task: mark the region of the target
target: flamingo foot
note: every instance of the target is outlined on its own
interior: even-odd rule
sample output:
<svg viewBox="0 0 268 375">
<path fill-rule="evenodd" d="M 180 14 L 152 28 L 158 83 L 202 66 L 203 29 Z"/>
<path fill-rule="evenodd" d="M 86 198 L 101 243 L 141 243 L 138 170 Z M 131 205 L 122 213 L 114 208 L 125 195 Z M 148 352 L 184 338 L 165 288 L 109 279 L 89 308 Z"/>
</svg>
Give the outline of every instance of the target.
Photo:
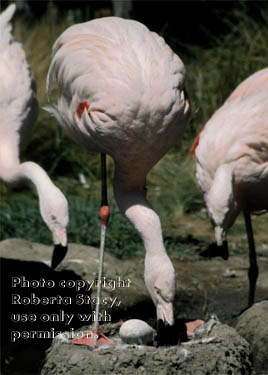
<svg viewBox="0 0 268 375">
<path fill-rule="evenodd" d="M 105 345 L 115 346 L 115 342 L 111 340 L 103 334 L 101 332 L 98 328 L 97 330 L 92 330 L 86 333 L 83 337 L 76 339 L 72 340 L 72 344 L 81 345 L 85 345 L 93 347 L 99 347 Z"/>
</svg>

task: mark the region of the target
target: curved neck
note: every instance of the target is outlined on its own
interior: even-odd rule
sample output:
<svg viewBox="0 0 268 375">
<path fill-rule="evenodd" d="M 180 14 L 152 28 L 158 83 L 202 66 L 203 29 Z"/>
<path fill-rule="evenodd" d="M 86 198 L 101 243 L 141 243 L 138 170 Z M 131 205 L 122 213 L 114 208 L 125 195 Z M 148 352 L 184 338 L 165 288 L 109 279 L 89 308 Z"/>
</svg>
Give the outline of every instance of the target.
<svg viewBox="0 0 268 375">
<path fill-rule="evenodd" d="M 146 253 L 146 255 L 158 255 L 166 253 L 163 240 L 160 219 L 147 200 L 145 190 L 126 191 L 120 188 L 116 182 L 114 184 L 114 195 L 120 210 L 134 226 L 144 242 Z"/>
<path fill-rule="evenodd" d="M 50 190 L 52 194 L 52 191 L 56 188 L 55 186 L 45 171 L 37 164 L 33 162 L 30 161 L 20 164 L 15 174 L 14 175 L 14 183 L 19 182 L 22 180 L 24 180 L 32 182 L 36 188 L 38 194 L 40 199 L 41 194 L 43 196 L 49 196 Z"/>
</svg>

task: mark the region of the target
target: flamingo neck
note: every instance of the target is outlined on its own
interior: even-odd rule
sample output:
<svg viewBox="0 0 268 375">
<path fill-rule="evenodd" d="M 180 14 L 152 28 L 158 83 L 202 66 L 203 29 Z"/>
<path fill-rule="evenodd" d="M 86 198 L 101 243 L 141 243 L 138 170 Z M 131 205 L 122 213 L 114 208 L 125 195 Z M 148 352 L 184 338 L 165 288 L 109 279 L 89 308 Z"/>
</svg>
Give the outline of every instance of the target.
<svg viewBox="0 0 268 375">
<path fill-rule="evenodd" d="M 19 141 L 17 133 L 11 133 L 7 131 L 5 134 L 2 134 L 0 152 L 0 178 L 6 183 L 11 185 L 18 185 L 24 181 L 29 181 L 33 183 L 39 195 L 47 196 L 49 193 L 53 194 L 55 187 L 46 172 L 37 164 L 31 161 L 20 163 L 19 154 Z"/>
<path fill-rule="evenodd" d="M 19 141 L 17 135 L 11 134 L 8 131 L 4 134 L 0 133 L 1 135 L 0 159 L 0 178 L 7 183 L 12 183 L 12 182 L 19 167 L 19 158 L 18 143 Z"/>
<path fill-rule="evenodd" d="M 114 192 L 117 203 L 121 211 L 129 220 L 133 224 L 143 241 L 146 252 L 144 267 L 144 278 L 147 289 L 156 307 L 158 305 L 155 287 L 163 284 L 163 288 L 165 295 L 169 296 L 171 301 L 173 300 L 175 291 L 175 271 L 165 249 L 162 234 L 160 219 L 147 200 L 145 194 L 145 190 L 139 190 L 125 191 L 119 188 L 115 181 L 114 186 Z"/>
<path fill-rule="evenodd" d="M 48 196 L 53 193 L 55 186 L 50 179 L 46 172 L 37 164 L 33 162 L 29 161 L 21 164 L 19 166 L 14 177 L 14 183 L 19 182 L 24 180 L 29 181 L 33 183 L 36 189 L 39 196 Z"/>
<path fill-rule="evenodd" d="M 144 189 L 138 190 L 124 190 L 118 186 L 116 182 L 114 184 L 114 192 L 116 200 L 120 210 L 133 225 L 139 234 L 143 241 L 146 252 L 146 256 L 160 256 L 167 253 L 166 252 L 163 241 L 160 219 L 147 200 L 145 194 L 146 194 Z"/>
</svg>

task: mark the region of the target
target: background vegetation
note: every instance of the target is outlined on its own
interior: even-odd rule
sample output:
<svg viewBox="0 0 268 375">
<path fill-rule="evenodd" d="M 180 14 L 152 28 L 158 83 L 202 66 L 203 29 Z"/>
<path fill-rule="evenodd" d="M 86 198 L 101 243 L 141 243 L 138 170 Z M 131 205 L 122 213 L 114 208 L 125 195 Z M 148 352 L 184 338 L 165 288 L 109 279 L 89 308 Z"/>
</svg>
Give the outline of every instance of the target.
<svg viewBox="0 0 268 375">
<path fill-rule="evenodd" d="M 205 42 L 201 45 L 183 43 L 178 35 L 169 34 L 164 19 L 160 32 L 183 60 L 187 69 L 187 78 L 186 87 L 191 100 L 192 110 L 192 119 L 180 145 L 171 150 L 155 167 L 148 176 L 147 186 L 149 199 L 161 218 L 163 226 L 165 239 L 168 249 L 179 256 L 186 253 L 192 254 L 214 238 L 208 221 L 201 194 L 194 177 L 195 165 L 189 151 L 196 135 L 211 115 L 223 102 L 236 85 L 255 71 L 267 66 L 268 46 L 268 7 L 262 6 L 258 11 L 256 17 L 251 17 L 246 6 L 238 1 L 232 12 L 220 14 L 221 23 L 224 27 L 224 32 L 218 35 L 209 33 Z M 22 160 L 33 160 L 41 165 L 65 194 L 70 204 L 70 223 L 68 229 L 69 242 L 76 242 L 99 246 L 98 217 L 100 201 L 100 169 L 99 156 L 90 156 L 62 133 L 54 119 L 41 109 L 36 126 L 29 141 L 21 155 Z M 14 34 L 23 44 L 27 57 L 36 77 L 40 107 L 47 104 L 45 85 L 52 45 L 61 32 L 72 23 L 75 17 L 70 15 L 59 18 L 55 15 L 55 9 L 50 5 L 45 14 L 35 22 L 27 23 L 17 17 L 14 27 Z M 0 239 L 12 237 L 20 237 L 33 241 L 51 244 L 51 236 L 39 214 L 38 202 L 35 191 L 29 186 L 14 190 L 9 189 L 1 182 L 0 225 Z M 132 228 L 120 214 L 113 200 L 111 187 L 109 193 L 112 215 L 108 232 L 107 250 L 120 257 L 139 256 L 144 251 L 141 242 Z M 233 251 L 243 251 L 246 240 L 242 220 L 239 218 L 230 235 Z M 263 217 L 253 220 L 260 243 L 263 242 L 267 218 Z M 113 162 L 108 160 L 108 176 L 110 187 L 113 174 Z M 84 173 L 89 189 L 82 185 L 79 179 L 79 173 Z"/>
</svg>

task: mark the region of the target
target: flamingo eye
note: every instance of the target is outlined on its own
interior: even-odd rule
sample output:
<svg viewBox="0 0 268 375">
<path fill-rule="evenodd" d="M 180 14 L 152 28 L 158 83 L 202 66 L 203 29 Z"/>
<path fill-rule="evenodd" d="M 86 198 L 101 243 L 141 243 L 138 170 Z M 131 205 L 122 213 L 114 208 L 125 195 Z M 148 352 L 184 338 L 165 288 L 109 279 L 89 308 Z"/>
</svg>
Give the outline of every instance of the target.
<svg viewBox="0 0 268 375">
<path fill-rule="evenodd" d="M 155 291 L 158 295 L 160 292 L 159 288 L 155 287 L 154 288 Z"/>
<path fill-rule="evenodd" d="M 57 218 L 53 215 L 51 215 L 51 218 L 54 222 L 56 219 Z"/>
</svg>

